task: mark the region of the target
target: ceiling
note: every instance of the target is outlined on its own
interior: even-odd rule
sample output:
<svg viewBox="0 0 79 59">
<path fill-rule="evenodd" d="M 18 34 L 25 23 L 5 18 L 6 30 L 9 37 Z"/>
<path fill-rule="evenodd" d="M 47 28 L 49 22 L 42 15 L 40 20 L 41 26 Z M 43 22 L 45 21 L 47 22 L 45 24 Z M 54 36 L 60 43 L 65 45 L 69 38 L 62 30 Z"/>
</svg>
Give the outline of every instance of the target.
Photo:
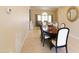
<svg viewBox="0 0 79 59">
<path fill-rule="evenodd" d="M 59 8 L 61 6 L 31 6 L 32 9 L 38 9 L 49 10 Z"/>
</svg>

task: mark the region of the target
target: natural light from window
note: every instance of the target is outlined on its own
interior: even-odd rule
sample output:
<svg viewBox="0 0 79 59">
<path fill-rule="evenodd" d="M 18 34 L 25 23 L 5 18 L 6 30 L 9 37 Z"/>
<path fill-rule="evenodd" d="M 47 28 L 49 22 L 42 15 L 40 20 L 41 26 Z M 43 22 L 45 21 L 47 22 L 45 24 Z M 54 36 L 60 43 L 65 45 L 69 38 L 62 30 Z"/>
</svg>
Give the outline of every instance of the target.
<svg viewBox="0 0 79 59">
<path fill-rule="evenodd" d="M 40 15 L 37 15 L 37 20 L 42 22 L 46 21 L 50 23 L 51 21 L 52 23 L 52 16 L 47 13 L 48 12 L 44 12 Z"/>
</svg>

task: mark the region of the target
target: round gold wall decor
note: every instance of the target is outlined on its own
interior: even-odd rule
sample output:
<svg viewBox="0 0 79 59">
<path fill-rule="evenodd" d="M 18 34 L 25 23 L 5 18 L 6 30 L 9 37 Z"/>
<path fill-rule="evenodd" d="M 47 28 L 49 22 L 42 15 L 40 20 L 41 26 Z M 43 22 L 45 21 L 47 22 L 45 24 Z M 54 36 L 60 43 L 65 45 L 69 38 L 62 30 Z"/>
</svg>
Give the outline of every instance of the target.
<svg viewBox="0 0 79 59">
<path fill-rule="evenodd" d="M 77 7 L 73 6 L 69 8 L 67 12 L 67 19 L 72 22 L 75 22 L 73 21 L 77 20 L 78 16 L 78 11 Z"/>
</svg>

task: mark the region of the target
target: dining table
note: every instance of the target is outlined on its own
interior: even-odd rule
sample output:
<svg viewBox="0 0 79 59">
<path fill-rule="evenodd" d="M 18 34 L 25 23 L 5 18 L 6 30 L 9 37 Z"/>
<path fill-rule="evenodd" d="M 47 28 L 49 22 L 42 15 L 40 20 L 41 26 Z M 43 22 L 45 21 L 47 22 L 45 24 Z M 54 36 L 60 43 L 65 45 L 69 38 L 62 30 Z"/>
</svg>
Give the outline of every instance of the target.
<svg viewBox="0 0 79 59">
<path fill-rule="evenodd" d="M 50 34 L 51 38 L 57 38 L 58 28 L 52 25 L 48 25 L 48 33 Z"/>
</svg>

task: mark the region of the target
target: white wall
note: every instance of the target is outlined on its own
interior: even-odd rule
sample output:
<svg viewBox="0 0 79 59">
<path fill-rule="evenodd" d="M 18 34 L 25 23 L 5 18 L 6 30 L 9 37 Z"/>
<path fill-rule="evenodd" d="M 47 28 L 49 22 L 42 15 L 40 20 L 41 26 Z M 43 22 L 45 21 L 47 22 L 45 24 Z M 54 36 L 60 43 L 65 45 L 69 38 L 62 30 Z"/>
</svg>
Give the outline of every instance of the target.
<svg viewBox="0 0 79 59">
<path fill-rule="evenodd" d="M 28 33 L 29 27 L 29 7 L 19 7 L 21 6 L 17 7 L 19 6 L 13 7 L 6 6 L 4 7 L 0 7 L 0 52 L 20 52 L 22 46 L 25 38 L 26 33 Z M 10 14 L 7 13 L 8 8 L 12 9 L 11 10 Z"/>
<path fill-rule="evenodd" d="M 79 16 L 78 19 L 76 21 L 72 22 L 68 21 L 67 16 L 67 12 L 70 7 L 69 7 L 63 6 L 65 7 L 60 7 L 58 11 L 58 20 L 60 24 L 63 23 L 65 23 L 68 28 L 69 26 L 70 30 L 70 36 L 74 37 L 75 39 L 79 39 L 79 27 L 78 29 L 79 25 Z M 79 7 L 77 7 L 78 9 L 79 11 Z"/>
</svg>

